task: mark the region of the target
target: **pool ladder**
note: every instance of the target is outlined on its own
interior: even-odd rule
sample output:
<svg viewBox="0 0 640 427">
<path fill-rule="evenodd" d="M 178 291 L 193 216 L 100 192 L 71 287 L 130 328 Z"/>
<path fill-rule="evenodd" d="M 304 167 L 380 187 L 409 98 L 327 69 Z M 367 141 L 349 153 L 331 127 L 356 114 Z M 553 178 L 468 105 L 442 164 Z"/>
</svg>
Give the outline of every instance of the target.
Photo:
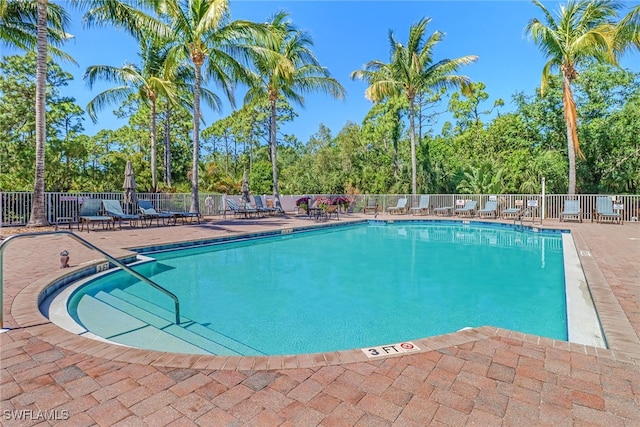
<svg viewBox="0 0 640 427">
<path fill-rule="evenodd" d="M 526 214 L 530 214 L 531 216 L 532 222 L 535 226 L 536 219 L 535 215 L 536 213 L 533 208 L 528 208 L 524 210 L 515 218 L 514 219 L 514 226 L 517 230 L 516 224 L 519 219 L 520 225 L 520 229 L 522 230 L 524 229 L 523 222 L 523 218 Z M 540 219 L 540 223 L 542 226 L 542 219 Z"/>
<path fill-rule="evenodd" d="M 3 255 L 6 248 L 11 241 L 26 237 L 32 237 L 55 234 L 62 235 L 68 235 L 86 247 L 99 253 L 112 263 L 119 267 L 143 282 L 148 284 L 168 296 L 174 301 L 175 311 L 175 321 L 176 325 L 180 325 L 180 312 L 179 301 L 176 295 L 155 282 L 134 270 L 99 248 L 86 240 L 70 231 L 52 231 L 48 232 L 44 232 L 24 233 L 11 236 L 0 243 L 0 328 L 4 327 L 3 308 L 4 283 L 3 278 Z"/>
</svg>

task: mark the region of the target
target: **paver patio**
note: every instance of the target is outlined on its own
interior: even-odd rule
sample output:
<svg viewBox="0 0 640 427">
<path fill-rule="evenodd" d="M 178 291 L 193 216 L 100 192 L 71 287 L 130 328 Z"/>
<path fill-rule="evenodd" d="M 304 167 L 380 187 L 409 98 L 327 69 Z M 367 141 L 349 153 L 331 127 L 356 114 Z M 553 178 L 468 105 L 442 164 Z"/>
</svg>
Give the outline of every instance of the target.
<svg viewBox="0 0 640 427">
<path fill-rule="evenodd" d="M 11 330 L 0 334 L 0 388 L 2 425 L 144 425 L 155 426 L 176 425 L 335 426 L 514 425 L 584 425 L 625 426 L 640 425 L 640 224 L 617 225 L 588 223 L 560 223 L 551 220 L 544 227 L 571 228 L 609 346 L 604 349 L 543 338 L 488 326 L 416 341 L 425 352 L 368 361 L 360 350 L 295 357 L 250 358 L 182 355 L 131 349 L 72 335 L 47 321 L 34 306 L 41 288 L 69 270 L 59 270 L 59 252 L 63 249 L 70 251 L 72 269 L 95 261 L 99 256 L 65 236 L 42 236 L 14 241 L 4 254 L 4 326 Z M 242 220 L 211 219 L 203 224 L 82 233 L 82 237 L 115 256 L 127 255 L 127 247 L 212 237 L 310 224 L 314 222 L 291 217 Z M 358 215 L 341 216 L 343 222 Z"/>
</svg>

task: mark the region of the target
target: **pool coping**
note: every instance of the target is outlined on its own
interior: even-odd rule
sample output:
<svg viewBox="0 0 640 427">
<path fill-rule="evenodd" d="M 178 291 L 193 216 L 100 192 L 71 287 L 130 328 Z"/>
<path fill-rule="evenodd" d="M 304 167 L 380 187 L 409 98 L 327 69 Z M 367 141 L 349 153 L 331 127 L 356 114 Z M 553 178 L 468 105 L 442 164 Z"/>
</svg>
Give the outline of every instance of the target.
<svg viewBox="0 0 640 427">
<path fill-rule="evenodd" d="M 42 295 L 53 282 L 73 276 L 79 270 L 86 269 L 88 265 L 82 265 L 65 274 L 52 273 L 25 287 L 15 297 L 10 311 L 17 325 L 30 328 L 31 333 L 52 344 L 73 351 L 101 358 L 132 363 L 144 363 L 158 366 L 232 370 L 245 369 L 257 370 L 310 367 L 366 361 L 371 360 L 359 349 L 322 353 L 280 356 L 223 356 L 170 353 L 129 347 L 98 341 L 68 332 L 49 321 L 37 308 Z M 589 290 L 595 303 L 610 349 L 600 348 L 541 337 L 489 326 L 480 327 L 412 341 L 419 346 L 421 352 L 430 351 L 492 337 L 496 335 L 566 349 L 577 349 L 585 354 L 593 354 L 627 362 L 640 356 L 640 343 L 629 321 L 623 316 L 632 334 L 618 316 L 611 310 L 603 316 L 598 307 L 598 301 L 608 303 L 608 308 L 618 302 L 596 264 L 580 258 L 588 282 Z M 577 250 L 585 244 L 580 238 L 576 239 L 572 230 Z M 558 232 L 557 228 L 539 227 L 545 230 L 554 230 Z M 439 220 L 425 220 L 429 222 L 443 222 Z M 302 229 L 314 229 L 318 227 L 310 226 Z M 368 221 L 360 219 L 349 223 Z M 618 303 L 619 313 L 624 313 Z M 385 356 L 397 357 L 402 355 Z"/>
</svg>

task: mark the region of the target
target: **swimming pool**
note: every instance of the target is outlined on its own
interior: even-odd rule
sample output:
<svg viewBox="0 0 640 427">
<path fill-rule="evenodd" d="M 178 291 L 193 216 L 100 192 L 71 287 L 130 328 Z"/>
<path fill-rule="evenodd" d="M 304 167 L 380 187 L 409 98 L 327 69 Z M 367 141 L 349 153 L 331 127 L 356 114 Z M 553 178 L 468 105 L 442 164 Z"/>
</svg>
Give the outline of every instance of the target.
<svg viewBox="0 0 640 427">
<path fill-rule="evenodd" d="M 490 325 L 563 340 L 567 340 L 567 313 L 565 296 L 562 239 L 559 233 L 516 231 L 508 227 L 455 223 L 431 222 L 403 223 L 372 222 L 367 224 L 334 228 L 152 254 L 156 261 L 137 266 L 138 270 L 178 295 L 185 320 L 178 326 L 172 324 L 172 303 L 159 293 L 122 272 L 111 273 L 76 290 L 68 300 L 68 309 L 75 321 L 92 333 L 123 344 L 167 351 L 240 355 L 268 355 L 319 352 L 373 346 L 452 332 L 467 327 Z"/>
</svg>

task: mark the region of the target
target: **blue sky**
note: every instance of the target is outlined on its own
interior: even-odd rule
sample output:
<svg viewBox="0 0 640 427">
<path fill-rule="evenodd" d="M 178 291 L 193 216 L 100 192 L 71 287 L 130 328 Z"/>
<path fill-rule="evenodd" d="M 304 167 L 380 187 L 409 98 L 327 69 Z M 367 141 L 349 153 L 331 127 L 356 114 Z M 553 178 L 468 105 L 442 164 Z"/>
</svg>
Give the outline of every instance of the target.
<svg viewBox="0 0 640 427">
<path fill-rule="evenodd" d="M 305 109 L 296 107 L 299 117 L 281 130 L 287 133 L 294 133 L 304 142 L 324 124 L 330 128 L 334 137 L 349 120 L 359 124 L 373 104 L 364 98 L 365 82 L 351 81 L 349 77 L 352 71 L 363 68 L 364 64 L 373 59 L 389 61 L 388 33 L 391 29 L 400 41 L 406 42 L 410 26 L 425 16 L 433 19 L 427 28 L 428 35 L 437 29 L 447 35 L 434 51 L 436 60 L 477 54 L 480 60 L 458 71 L 477 82 L 484 82 L 490 97 L 483 109 L 490 109 L 497 97 L 505 101 L 502 112 L 512 110 L 511 96 L 519 90 L 532 95 L 540 80 L 541 71 L 545 61 L 535 45 L 524 35 L 524 29 L 530 19 L 541 16 L 538 8 L 529 1 L 522 0 L 504 1 L 265 1 L 230 0 L 232 18 L 264 22 L 277 11 L 287 11 L 296 25 L 310 33 L 314 41 L 314 51 L 318 59 L 345 88 L 347 93 L 345 100 L 335 100 L 327 95 L 317 94 L 306 95 Z M 120 66 L 127 62 L 139 63 L 136 44 L 128 35 L 113 29 L 83 29 L 80 20 L 80 12 L 71 9 L 73 21 L 70 31 L 76 38 L 65 47 L 80 65 L 63 64 L 63 68 L 75 76 L 75 81 L 69 85 L 67 95 L 73 96 L 82 107 L 106 86 L 97 86 L 90 92 L 82 80 L 82 75 L 87 66 L 99 64 Z M 91 135 L 104 128 L 117 128 L 127 123 L 113 118 L 111 111 L 118 107 L 114 106 L 99 113 L 99 121 L 95 125 L 87 118 L 85 125 L 86 132 Z M 634 52 L 623 59 L 622 66 L 640 71 L 640 55 Z M 207 126 L 230 113 L 231 107 L 226 105 L 222 113 L 204 111 Z M 559 7 L 557 2 L 546 2 L 546 6 L 554 11 Z M 625 12 L 638 2 L 627 2 Z M 236 99 L 241 102 L 243 93 L 236 93 Z M 433 131 L 440 132 L 440 123 Z"/>
</svg>

